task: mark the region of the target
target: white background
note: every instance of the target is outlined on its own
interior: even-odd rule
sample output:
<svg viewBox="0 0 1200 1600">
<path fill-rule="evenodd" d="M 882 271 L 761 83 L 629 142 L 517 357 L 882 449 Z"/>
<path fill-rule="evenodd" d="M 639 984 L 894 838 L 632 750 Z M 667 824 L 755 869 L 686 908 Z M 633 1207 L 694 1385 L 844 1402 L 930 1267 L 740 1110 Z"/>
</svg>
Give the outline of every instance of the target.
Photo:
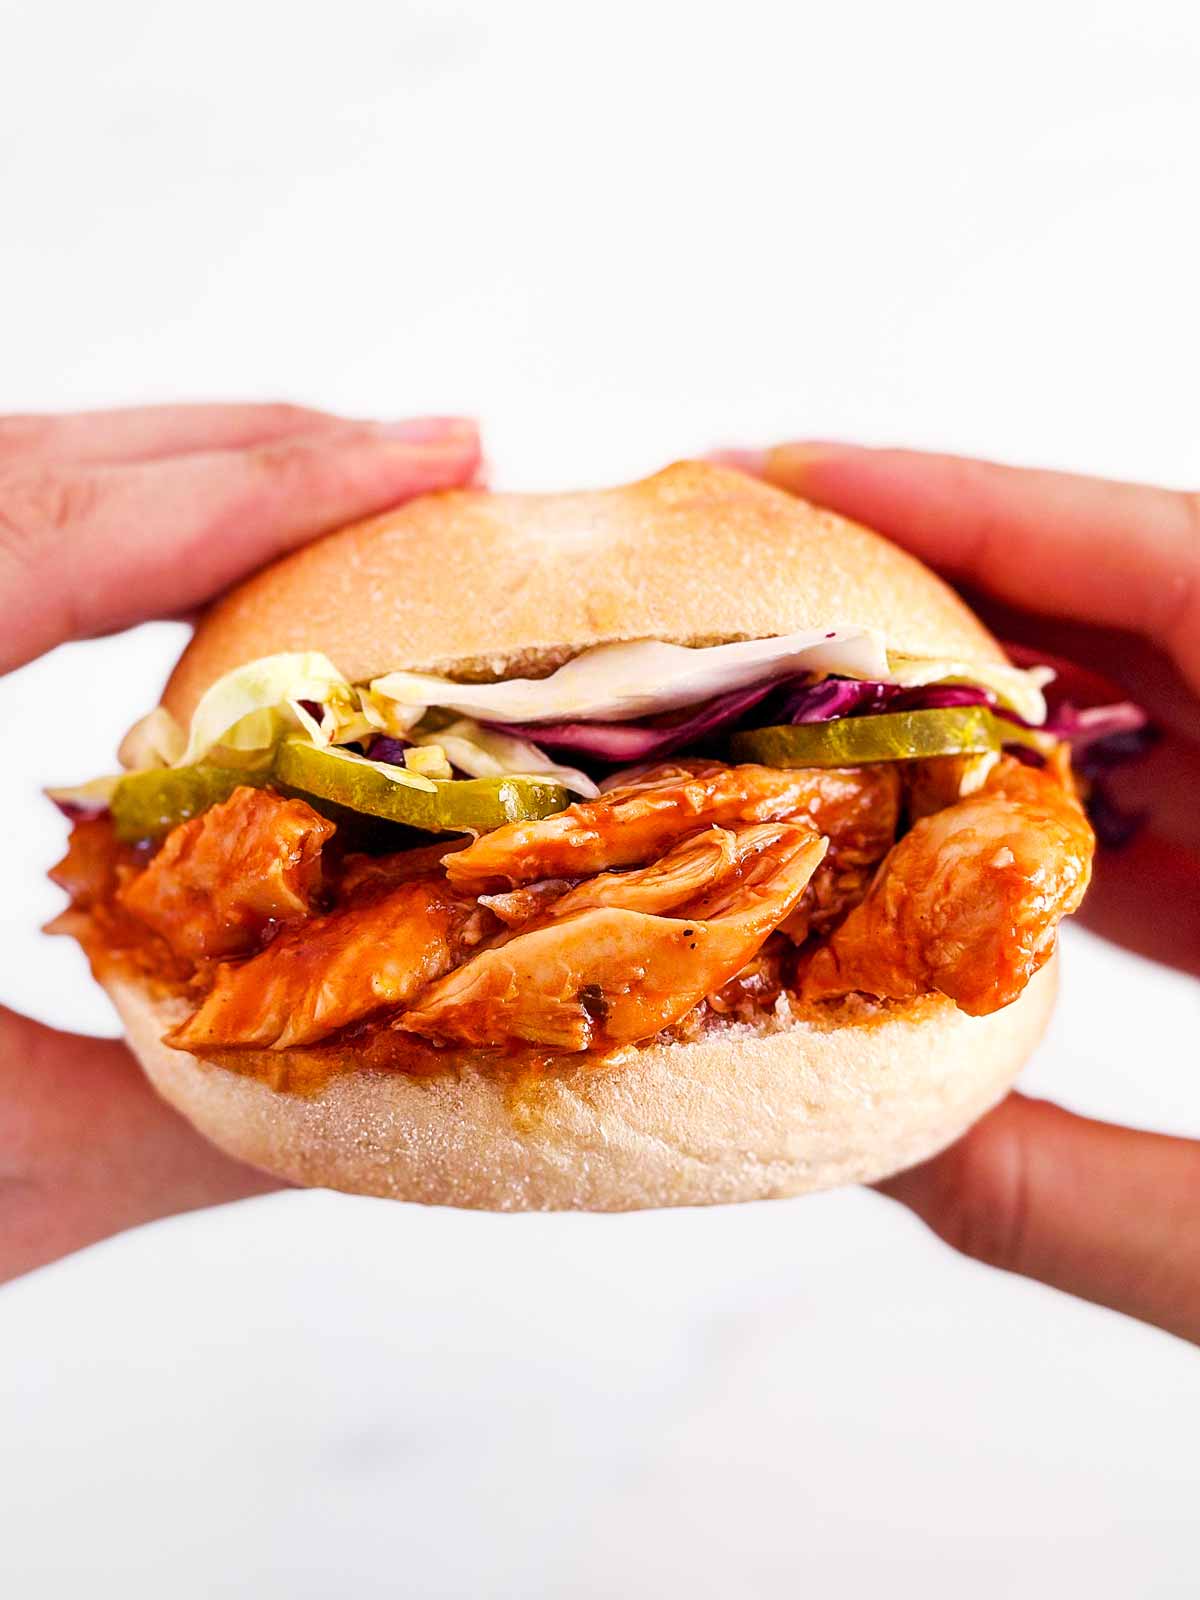
<svg viewBox="0 0 1200 1600">
<path fill-rule="evenodd" d="M 48 408 L 174 397 L 285 396 L 367 415 L 479 411 L 500 483 L 551 487 L 611 481 L 712 443 L 801 435 L 911 442 L 1169 482 L 1199 481 L 1200 19 L 1193 4 L 563 4 L 46 3 L 0 3 L 0 408 Z M 700 1214 L 492 1219 L 309 1193 L 159 1224 L 31 1277 L 0 1299 L 0 1572 L 13 1596 L 680 1595 L 1194 1595 L 1200 1369 L 1194 1352 L 1157 1333 L 955 1259 L 883 1199 L 850 1193 Z M 62 835 L 37 786 L 106 770 L 122 728 L 152 700 L 180 639 L 168 625 L 55 655 L 2 685 L 0 994 L 45 1018 L 111 1032 L 112 1018 L 73 949 L 34 932 L 57 902 L 41 876 Z M 1027 1086 L 1100 1114 L 1200 1134 L 1196 989 L 1071 929 L 1062 1008 Z"/>
</svg>

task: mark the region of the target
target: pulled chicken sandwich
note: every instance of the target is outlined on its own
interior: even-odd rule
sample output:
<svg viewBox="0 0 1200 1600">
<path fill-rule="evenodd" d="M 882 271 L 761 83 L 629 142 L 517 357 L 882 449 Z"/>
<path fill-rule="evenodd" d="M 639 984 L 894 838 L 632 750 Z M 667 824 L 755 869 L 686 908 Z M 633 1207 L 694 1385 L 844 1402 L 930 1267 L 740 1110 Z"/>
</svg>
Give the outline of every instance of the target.
<svg viewBox="0 0 1200 1600">
<path fill-rule="evenodd" d="M 881 1177 L 940 1149 L 1003 1094 L 1043 1029 L 1053 999 L 1056 930 L 1087 890 L 1094 840 L 1072 770 L 1073 725 L 1047 708 L 1048 668 L 1015 665 L 963 603 L 927 569 L 874 534 L 722 467 L 684 462 L 630 487 L 568 495 L 437 494 L 323 540 L 257 574 L 203 617 L 157 706 L 124 740 L 121 775 L 53 793 L 75 824 L 57 879 L 72 901 L 54 927 L 78 937 L 156 1088 L 222 1148 L 290 1181 L 400 1198 L 497 1209 L 614 1209 L 755 1199 Z M 1121 726 L 1119 706 L 1092 716 L 1090 738 Z"/>
</svg>

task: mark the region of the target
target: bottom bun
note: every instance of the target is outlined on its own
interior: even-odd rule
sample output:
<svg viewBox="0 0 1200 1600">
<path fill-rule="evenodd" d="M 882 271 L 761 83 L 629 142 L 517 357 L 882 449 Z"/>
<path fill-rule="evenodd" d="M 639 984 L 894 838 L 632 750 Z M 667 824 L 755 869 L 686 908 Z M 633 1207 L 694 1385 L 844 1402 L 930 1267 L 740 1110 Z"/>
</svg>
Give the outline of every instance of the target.
<svg viewBox="0 0 1200 1600">
<path fill-rule="evenodd" d="M 446 1075 L 420 1079 L 393 1072 L 347 1072 L 307 1096 L 292 1095 L 165 1045 L 161 1038 L 187 1011 L 181 1001 L 152 998 L 138 982 L 110 973 L 105 984 L 123 1019 L 130 1043 L 157 1091 L 225 1152 L 292 1183 L 433 1204 L 504 1211 L 574 1209 L 602 1211 L 739 1202 L 792 1195 L 881 1178 L 942 1150 L 1003 1096 L 1045 1028 L 1057 988 L 1053 961 L 1014 1004 L 985 1018 L 970 1018 L 940 996 L 874 1013 L 843 1007 L 829 1018 L 720 1029 L 693 1043 L 655 1044 L 517 1085 L 479 1071 L 466 1056 L 448 1054 Z"/>
</svg>

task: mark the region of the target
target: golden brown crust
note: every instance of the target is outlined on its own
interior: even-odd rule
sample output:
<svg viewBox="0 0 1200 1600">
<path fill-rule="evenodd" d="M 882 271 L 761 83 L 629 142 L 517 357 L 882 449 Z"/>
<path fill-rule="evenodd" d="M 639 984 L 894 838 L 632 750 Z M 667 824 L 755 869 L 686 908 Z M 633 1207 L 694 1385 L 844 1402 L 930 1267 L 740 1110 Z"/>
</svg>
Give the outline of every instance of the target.
<svg viewBox="0 0 1200 1600">
<path fill-rule="evenodd" d="M 524 495 L 466 491 L 433 495 L 328 537 L 276 563 L 230 593 L 205 616 L 164 691 L 164 704 L 186 722 L 202 692 L 221 674 L 257 657 L 284 650 L 320 649 L 355 683 L 394 669 L 453 671 L 461 677 L 490 678 L 544 671 L 588 646 L 611 640 L 651 637 L 682 643 L 707 643 L 840 624 L 870 625 L 882 630 L 891 648 L 917 654 L 999 662 L 1005 658 L 992 637 L 950 589 L 915 560 L 872 532 L 724 467 L 683 461 L 633 485 L 580 494 Z"/>
<path fill-rule="evenodd" d="M 379 1072 L 349 1072 L 308 1097 L 291 1096 L 163 1045 L 161 1036 L 187 1010 L 182 1001 L 154 999 L 136 978 L 109 974 L 105 980 L 136 1054 L 158 1091 L 226 1152 L 291 1182 L 434 1204 L 498 1210 L 584 1209 L 602 1211 L 733 1202 L 793 1195 L 852 1182 L 873 1181 L 936 1153 L 1003 1096 L 1047 1024 L 1057 983 L 1052 962 L 1014 1004 L 985 1018 L 969 1018 L 940 997 L 855 1018 L 851 1007 L 821 1022 L 723 1030 L 692 1043 L 651 1045 L 516 1088 L 477 1070 L 467 1055 L 449 1056 L 447 1074 L 430 1080 Z"/>
</svg>

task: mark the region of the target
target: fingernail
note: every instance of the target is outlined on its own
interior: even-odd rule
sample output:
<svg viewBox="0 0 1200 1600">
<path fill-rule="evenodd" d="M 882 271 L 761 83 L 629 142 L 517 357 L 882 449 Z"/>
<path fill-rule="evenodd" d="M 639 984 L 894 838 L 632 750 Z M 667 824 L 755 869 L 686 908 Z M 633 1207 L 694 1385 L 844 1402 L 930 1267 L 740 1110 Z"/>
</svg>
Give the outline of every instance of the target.
<svg viewBox="0 0 1200 1600">
<path fill-rule="evenodd" d="M 733 468 L 754 476 L 761 476 L 765 465 L 767 452 L 760 449 L 727 448 L 710 451 L 705 458 L 713 464 Z"/>
<path fill-rule="evenodd" d="M 477 437 L 477 426 L 473 420 L 463 417 L 426 417 L 376 423 L 372 425 L 374 432 L 382 437 L 414 444 L 448 444 L 467 443 Z"/>
<path fill-rule="evenodd" d="M 767 452 L 761 471 L 763 477 L 770 482 L 802 496 L 814 485 L 813 480 L 817 469 L 827 466 L 833 461 L 861 451 L 863 447 L 831 440 L 790 442 L 775 447 Z"/>
</svg>

